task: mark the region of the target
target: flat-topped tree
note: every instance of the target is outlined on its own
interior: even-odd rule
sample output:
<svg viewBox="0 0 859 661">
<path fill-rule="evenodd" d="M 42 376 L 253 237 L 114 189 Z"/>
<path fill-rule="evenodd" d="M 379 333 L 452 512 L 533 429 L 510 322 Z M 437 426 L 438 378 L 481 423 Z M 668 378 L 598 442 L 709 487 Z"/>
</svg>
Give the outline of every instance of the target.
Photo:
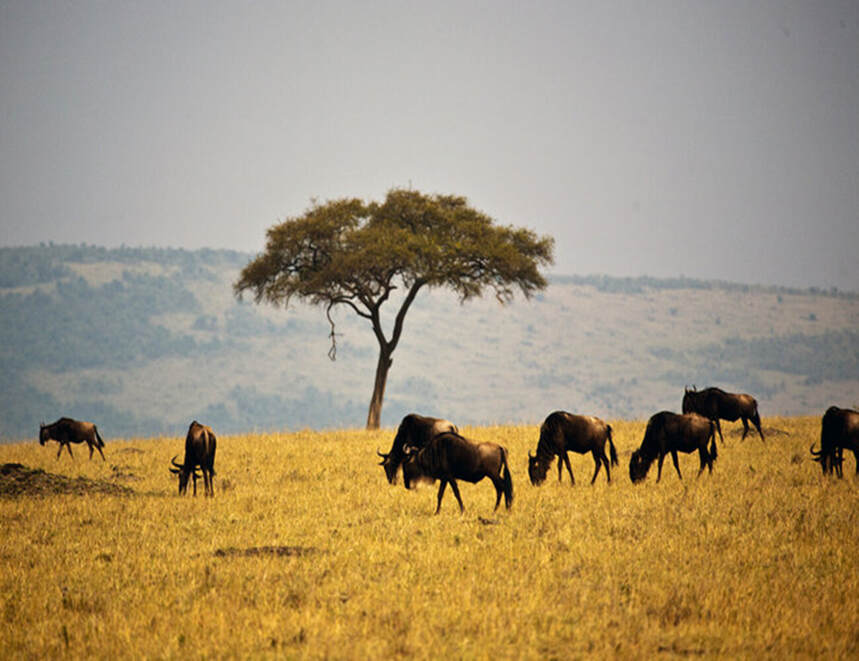
<svg viewBox="0 0 859 661">
<path fill-rule="evenodd" d="M 314 205 L 300 217 L 290 218 L 268 229 L 266 250 L 245 266 L 233 288 L 237 296 L 250 289 L 256 301 L 286 306 L 293 298 L 325 308 L 331 328 L 330 358 L 335 359 L 336 345 L 331 309 L 342 304 L 369 321 L 380 348 L 366 428 L 378 429 L 387 377 L 409 308 L 421 288 L 443 287 L 453 290 L 462 302 L 491 290 L 502 304 L 511 301 L 517 287 L 526 298 L 548 284 L 538 268 L 552 263 L 553 238 L 537 236 L 532 230 L 495 225 L 491 217 L 469 206 L 465 198 L 451 195 L 426 195 L 412 190 L 392 189 L 382 203 L 345 198 Z M 380 310 L 396 288 L 402 288 L 403 296 L 389 336 L 383 327 Z"/>
</svg>

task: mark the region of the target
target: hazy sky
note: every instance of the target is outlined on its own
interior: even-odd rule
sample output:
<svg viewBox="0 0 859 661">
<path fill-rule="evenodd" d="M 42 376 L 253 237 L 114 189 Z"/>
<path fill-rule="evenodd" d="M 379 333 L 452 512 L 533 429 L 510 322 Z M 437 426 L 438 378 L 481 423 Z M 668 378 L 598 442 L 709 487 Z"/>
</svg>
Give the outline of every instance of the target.
<svg viewBox="0 0 859 661">
<path fill-rule="evenodd" d="M 380 200 L 391 186 L 462 195 L 502 223 L 526 226 L 557 237 L 555 273 L 685 276 L 804 286 L 831 286 L 859 290 L 859 3 L 855 2 L 449 2 L 40 2 L 0 0 L 0 245 L 27 245 L 42 241 L 262 250 L 267 226 L 305 211 L 310 200 L 352 196 Z"/>
</svg>

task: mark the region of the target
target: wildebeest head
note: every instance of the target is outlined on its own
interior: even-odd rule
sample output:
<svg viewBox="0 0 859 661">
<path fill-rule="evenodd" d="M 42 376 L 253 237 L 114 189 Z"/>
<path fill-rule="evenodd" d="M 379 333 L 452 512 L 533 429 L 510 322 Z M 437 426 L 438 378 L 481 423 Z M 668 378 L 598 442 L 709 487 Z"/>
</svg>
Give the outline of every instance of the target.
<svg viewBox="0 0 859 661">
<path fill-rule="evenodd" d="M 50 440 L 49 435 L 49 430 L 43 422 L 40 425 L 39 439 L 40 445 L 44 446 L 47 441 Z"/>
<path fill-rule="evenodd" d="M 629 471 L 631 480 L 634 484 L 642 481 L 646 476 L 651 462 L 646 461 L 642 454 L 638 449 L 632 453 L 630 460 Z"/>
<path fill-rule="evenodd" d="M 532 455 L 529 450 L 528 457 L 528 475 L 533 486 L 538 486 L 545 481 L 548 469 L 548 462 L 540 462 L 538 457 Z"/>
<path fill-rule="evenodd" d="M 179 464 L 176 460 L 176 456 L 175 455 L 171 461 L 173 466 L 169 469 L 171 473 L 178 475 L 179 479 L 178 492 L 180 495 L 186 492 L 189 478 L 193 476 L 195 488 L 196 490 L 196 481 L 200 476 L 195 466 L 193 470 L 187 470 L 183 464 Z"/>
<path fill-rule="evenodd" d="M 818 451 L 814 450 L 814 444 L 811 444 L 810 451 L 813 456 L 812 460 L 820 464 L 824 475 L 828 475 L 834 471 L 837 475 L 840 472 L 843 459 L 838 456 L 837 450 L 833 449 L 825 453 L 823 449 Z"/>
<path fill-rule="evenodd" d="M 399 462 L 395 460 L 392 456 L 393 453 L 381 453 L 377 448 L 377 453 L 382 459 L 379 465 L 383 466 L 386 476 L 386 477 L 390 484 L 395 484 L 397 470 L 399 466 Z"/>
<path fill-rule="evenodd" d="M 694 385 L 691 390 L 687 387 L 684 387 L 684 394 L 682 402 L 682 413 L 686 414 L 694 411 L 695 402 L 695 398 L 697 394 L 697 390 Z"/>
</svg>

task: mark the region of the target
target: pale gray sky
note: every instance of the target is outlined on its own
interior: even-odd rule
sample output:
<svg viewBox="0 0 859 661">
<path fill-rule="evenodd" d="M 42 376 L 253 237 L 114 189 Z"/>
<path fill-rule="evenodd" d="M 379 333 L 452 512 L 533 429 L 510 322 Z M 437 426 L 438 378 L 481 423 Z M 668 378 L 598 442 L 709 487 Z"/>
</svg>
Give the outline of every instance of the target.
<svg viewBox="0 0 859 661">
<path fill-rule="evenodd" d="M 801 286 L 831 286 L 859 290 L 859 2 L 419 2 L 0 2 L 0 245 L 27 245 L 42 241 L 262 250 L 266 227 L 306 209 L 310 200 L 350 196 L 381 200 L 390 187 L 409 185 L 425 192 L 460 193 L 502 223 L 526 226 L 557 237 L 555 273 L 685 276 Z"/>
</svg>

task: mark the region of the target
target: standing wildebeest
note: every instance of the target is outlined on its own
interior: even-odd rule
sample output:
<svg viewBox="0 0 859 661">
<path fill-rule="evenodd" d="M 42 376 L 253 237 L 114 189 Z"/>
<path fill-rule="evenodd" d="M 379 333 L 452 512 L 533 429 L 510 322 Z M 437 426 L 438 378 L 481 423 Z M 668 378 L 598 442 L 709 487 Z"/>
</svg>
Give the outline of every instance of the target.
<svg viewBox="0 0 859 661">
<path fill-rule="evenodd" d="M 423 416 L 416 414 L 409 414 L 404 417 L 399 426 L 389 453 L 383 454 L 377 450 L 377 454 L 383 459 L 379 464 L 383 466 L 387 478 L 390 484 L 395 484 L 397 471 L 405 457 L 404 450 L 406 445 L 419 449 L 423 448 L 434 437 L 443 432 L 459 433 L 457 427 L 452 423 L 444 419 Z"/>
<path fill-rule="evenodd" d="M 434 437 L 421 450 L 408 445 L 404 451 L 407 457 L 404 466 L 404 481 L 406 488 L 411 488 L 411 482 L 416 475 L 441 480 L 437 498 L 437 506 L 435 514 L 439 513 L 446 485 L 450 483 L 460 507 L 460 512 L 465 512 L 456 481 L 461 479 L 475 484 L 485 477 L 489 477 L 496 490 L 495 510 L 497 510 L 503 492 L 506 508 L 510 509 L 513 499 L 513 487 L 508 465 L 506 448 L 491 442 L 474 443 L 455 433 L 445 432 Z"/>
<path fill-rule="evenodd" d="M 821 426 L 821 447 L 820 451 L 815 451 L 812 444 L 810 450 L 816 461 L 820 463 L 824 474 L 830 474 L 834 469 L 838 477 L 842 477 L 842 457 L 844 449 L 852 451 L 856 460 L 856 473 L 859 474 L 859 412 L 851 409 L 843 409 L 832 405 L 823 416 Z"/>
<path fill-rule="evenodd" d="M 103 460 L 105 459 L 102 449 L 105 445 L 95 425 L 91 422 L 77 421 L 67 417 L 63 417 L 49 425 L 40 424 L 39 441 L 43 447 L 48 440 L 56 440 L 59 444 L 57 459 L 61 456 L 62 446 L 66 446 L 69 456 L 73 458 L 70 444 L 86 442 L 89 448 L 89 458 L 92 458 L 94 448 L 98 450 Z"/>
<path fill-rule="evenodd" d="M 691 453 L 698 449 L 700 461 L 699 476 L 706 465 L 712 474 L 713 462 L 717 457 L 717 451 L 715 437 L 715 423 L 706 417 L 693 413 L 682 415 L 664 411 L 654 415 L 649 419 L 641 446 L 631 456 L 629 467 L 630 477 L 634 484 L 645 478 L 653 460 L 658 458 L 658 471 L 656 483 L 660 481 L 663 462 L 665 455 L 670 453 L 678 475 L 681 480 L 677 452 Z M 707 440 L 711 441 L 709 454 L 707 450 Z"/>
<path fill-rule="evenodd" d="M 205 496 L 214 496 L 213 478 L 215 474 L 214 465 L 216 446 L 216 438 L 210 427 L 201 424 L 194 420 L 189 427 L 185 443 L 185 453 L 183 465 L 177 464 L 175 455 L 171 462 L 175 468 L 170 468 L 170 472 L 179 475 L 179 495 L 186 492 L 189 477 L 193 475 L 193 495 L 196 496 L 196 484 L 198 477 L 195 467 L 199 466 L 203 474 Z"/>
<path fill-rule="evenodd" d="M 693 385 L 692 391 L 685 387 L 682 408 L 683 413 L 697 413 L 714 421 L 721 441 L 724 442 L 719 420 L 724 419 L 732 423 L 741 418 L 744 428 L 741 440 L 745 439 L 750 430 L 748 420 L 752 422 L 757 430 L 762 441 L 764 440 L 756 399 L 750 395 L 742 393 L 738 394 L 726 392 L 716 387 L 712 387 L 697 391 Z"/>
<path fill-rule="evenodd" d="M 558 478 L 560 483 L 562 476 L 562 466 L 565 464 L 573 485 L 575 481 L 568 456 L 568 451 L 584 454 L 591 451 L 596 467 L 590 484 L 595 481 L 601 466 L 605 466 L 608 482 L 611 481 L 609 460 L 605 453 L 605 445 L 608 441 L 612 465 L 618 465 L 617 454 L 612 440 L 611 427 L 602 420 L 596 417 L 575 415 L 562 411 L 555 411 L 547 417 L 541 427 L 536 456 L 528 455 L 528 473 L 532 484 L 536 486 L 543 483 L 552 460 L 558 455 Z"/>
</svg>

